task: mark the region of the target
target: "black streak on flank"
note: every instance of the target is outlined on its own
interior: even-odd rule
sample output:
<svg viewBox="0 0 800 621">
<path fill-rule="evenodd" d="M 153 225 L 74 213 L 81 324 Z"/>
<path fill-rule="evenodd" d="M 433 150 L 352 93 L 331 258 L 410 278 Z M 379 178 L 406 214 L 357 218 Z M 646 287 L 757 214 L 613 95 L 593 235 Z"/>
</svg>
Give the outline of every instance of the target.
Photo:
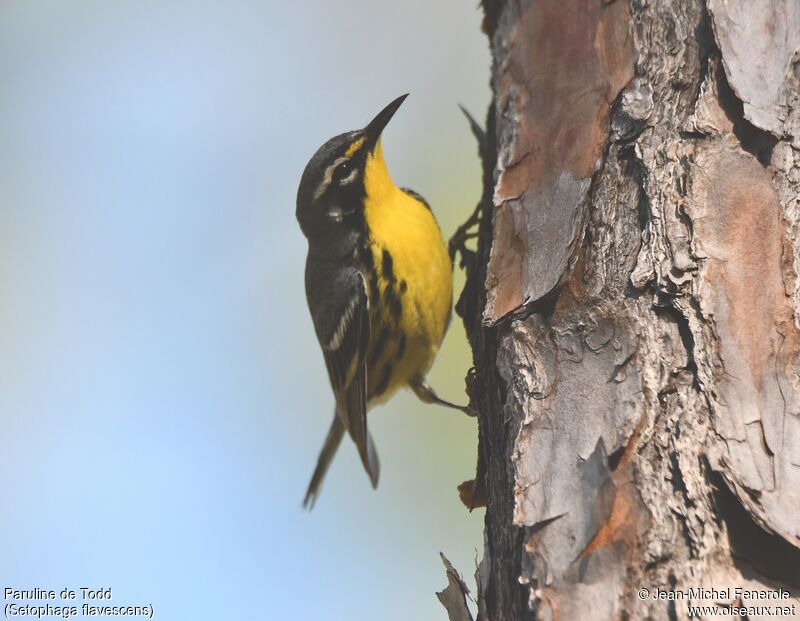
<svg viewBox="0 0 800 621">
<path fill-rule="evenodd" d="M 400 361 L 404 354 L 406 346 L 406 338 L 405 334 L 401 332 L 396 352 L 394 357 L 396 361 Z"/>
<path fill-rule="evenodd" d="M 396 296 L 392 288 L 391 293 L 392 293 L 390 301 L 390 310 L 393 316 L 398 321 L 402 313 L 402 303 L 400 297 Z"/>
<path fill-rule="evenodd" d="M 391 364 L 387 364 L 383 371 L 380 381 L 375 390 L 374 396 L 378 396 L 384 393 L 388 386 L 391 376 L 392 372 L 392 368 Z"/>
<path fill-rule="evenodd" d="M 393 260 L 388 250 L 384 249 L 382 256 L 382 269 L 384 278 L 391 283 L 394 283 L 395 277 L 393 271 Z"/>
<path fill-rule="evenodd" d="M 370 366 L 379 359 L 385 348 L 390 335 L 390 331 L 389 327 L 384 325 L 381 329 L 374 344 L 370 349 L 368 359 L 368 363 Z"/>
<path fill-rule="evenodd" d="M 401 280 L 399 284 L 399 289 L 401 294 L 405 293 L 407 290 L 407 284 L 405 280 Z"/>
<path fill-rule="evenodd" d="M 388 309 L 396 320 L 399 319 L 402 313 L 402 303 L 396 289 L 397 281 L 393 271 L 393 260 L 391 254 L 384 248 L 382 255 L 382 268 L 383 276 L 387 282 L 384 292 L 385 300 Z"/>
<path fill-rule="evenodd" d="M 377 307 L 380 301 L 380 294 L 378 282 L 378 275 L 375 270 L 371 270 L 369 276 L 369 286 L 370 290 L 369 295 L 370 303 L 373 308 Z"/>
<path fill-rule="evenodd" d="M 396 292 L 391 282 L 387 282 L 383 294 L 383 299 L 387 310 L 391 310 L 393 312 L 395 304 L 398 301 L 396 296 Z"/>
</svg>

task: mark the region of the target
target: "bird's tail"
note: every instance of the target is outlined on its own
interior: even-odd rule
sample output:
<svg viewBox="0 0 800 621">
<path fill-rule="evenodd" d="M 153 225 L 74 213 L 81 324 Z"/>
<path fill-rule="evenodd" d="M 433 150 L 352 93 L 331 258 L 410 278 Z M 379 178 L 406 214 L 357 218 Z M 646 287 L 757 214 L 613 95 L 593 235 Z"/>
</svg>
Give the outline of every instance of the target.
<svg viewBox="0 0 800 621">
<path fill-rule="evenodd" d="M 334 412 L 334 418 L 318 458 L 317 464 L 307 489 L 303 503 L 303 507 L 310 511 L 313 507 L 320 492 L 322 482 L 344 435 L 345 429 L 338 415 Z M 379 461 L 372 436 L 367 432 L 365 449 L 362 455 L 362 461 L 374 489 L 377 487 L 380 469 Z"/>
<path fill-rule="evenodd" d="M 369 476 L 373 488 L 377 488 L 378 480 L 379 478 L 380 466 L 377 453 L 373 439 L 370 433 L 368 432 L 366 450 L 368 463 L 364 463 L 365 468 Z"/>
<path fill-rule="evenodd" d="M 317 464 L 309 484 L 303 503 L 303 507 L 309 510 L 313 509 L 314 504 L 319 494 L 321 484 L 342 439 L 344 432 L 344 427 L 337 414 L 334 412 L 334 418 L 323 446 L 318 458 Z"/>
</svg>

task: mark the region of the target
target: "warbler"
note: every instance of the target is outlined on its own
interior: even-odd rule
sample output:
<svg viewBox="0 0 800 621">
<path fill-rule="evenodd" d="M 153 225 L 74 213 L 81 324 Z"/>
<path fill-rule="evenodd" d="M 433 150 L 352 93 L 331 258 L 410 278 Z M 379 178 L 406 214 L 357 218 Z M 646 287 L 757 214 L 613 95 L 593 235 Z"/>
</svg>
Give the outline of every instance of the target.
<svg viewBox="0 0 800 621">
<path fill-rule="evenodd" d="M 412 190 L 398 187 L 391 179 L 382 152 L 381 133 L 407 96 L 400 96 L 384 108 L 362 129 L 337 135 L 322 145 L 306 165 L 298 188 L 296 217 L 309 245 L 304 278 L 308 304 L 335 398 L 335 413 L 302 505 L 312 508 L 327 470 L 346 430 L 354 442 L 374 488 L 379 479 L 379 461 L 367 423 L 367 409 L 386 400 L 401 387 L 409 386 L 422 401 L 463 409 L 439 398 L 424 378 L 438 351 L 450 321 L 452 298 L 452 264 L 440 230 L 428 203 Z"/>
</svg>

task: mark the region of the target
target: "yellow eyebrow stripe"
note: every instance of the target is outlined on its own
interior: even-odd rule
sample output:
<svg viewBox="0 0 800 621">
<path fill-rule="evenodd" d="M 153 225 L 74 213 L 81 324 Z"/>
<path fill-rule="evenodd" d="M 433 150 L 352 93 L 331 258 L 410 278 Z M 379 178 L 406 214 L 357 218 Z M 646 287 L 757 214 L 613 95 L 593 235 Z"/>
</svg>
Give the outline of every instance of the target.
<svg viewBox="0 0 800 621">
<path fill-rule="evenodd" d="M 364 144 L 365 138 L 361 137 L 355 141 L 350 145 L 345 153 L 345 157 L 349 158 L 353 156 L 358 149 Z"/>
</svg>

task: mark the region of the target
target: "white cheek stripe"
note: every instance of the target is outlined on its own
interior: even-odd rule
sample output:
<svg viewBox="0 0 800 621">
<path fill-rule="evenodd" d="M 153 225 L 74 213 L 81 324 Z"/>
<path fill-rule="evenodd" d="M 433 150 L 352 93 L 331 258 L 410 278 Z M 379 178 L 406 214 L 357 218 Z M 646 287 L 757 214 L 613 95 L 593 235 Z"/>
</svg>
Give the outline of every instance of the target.
<svg viewBox="0 0 800 621">
<path fill-rule="evenodd" d="M 342 209 L 337 207 L 335 207 L 326 212 L 326 216 L 331 220 L 337 224 L 342 222 L 344 215 Z"/>
</svg>

